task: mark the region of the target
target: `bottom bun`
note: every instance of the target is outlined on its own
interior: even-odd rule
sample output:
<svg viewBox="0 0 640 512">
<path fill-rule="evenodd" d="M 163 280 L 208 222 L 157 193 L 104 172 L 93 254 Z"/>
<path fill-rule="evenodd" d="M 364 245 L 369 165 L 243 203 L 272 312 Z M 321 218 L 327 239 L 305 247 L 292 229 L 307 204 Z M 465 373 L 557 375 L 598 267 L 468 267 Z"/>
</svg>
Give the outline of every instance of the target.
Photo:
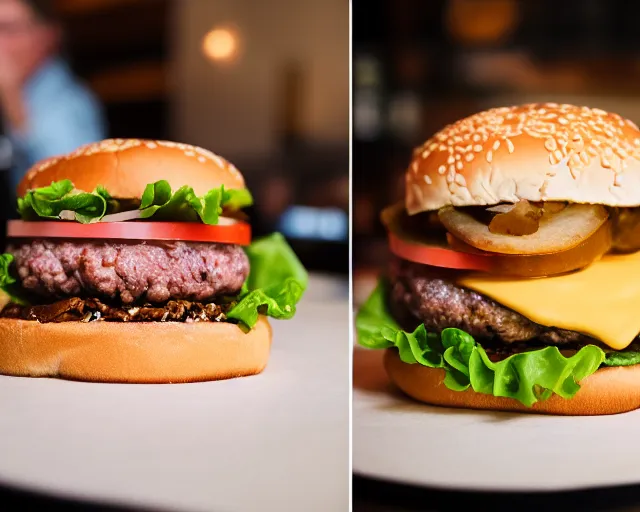
<svg viewBox="0 0 640 512">
<path fill-rule="evenodd" d="M 573 398 L 567 400 L 555 394 L 547 400 L 536 403 L 530 408 L 513 399 L 478 393 L 470 389 L 460 392 L 448 389 L 443 382 L 445 375 L 444 370 L 429 368 L 419 364 L 409 364 L 402 362 L 396 349 L 387 349 L 384 359 L 384 366 L 389 377 L 404 393 L 417 400 L 435 405 L 460 408 L 497 410 L 559 415 L 602 415 L 615 414 L 630 411 L 640 407 L 640 365 L 624 367 L 610 367 L 599 370 L 582 381 L 580 389 Z"/>
<path fill-rule="evenodd" d="M 40 324 L 36 321 L 0 319 L 0 374 L 16 376 L 53 377 L 84 381 L 134 383 L 178 383 L 225 379 L 256 374 L 264 370 L 269 357 L 272 335 L 271 327 L 266 317 L 261 316 L 251 332 L 245 333 L 236 325 L 229 323 L 188 323 L 169 322 L 163 323 L 69 322 Z"/>
</svg>

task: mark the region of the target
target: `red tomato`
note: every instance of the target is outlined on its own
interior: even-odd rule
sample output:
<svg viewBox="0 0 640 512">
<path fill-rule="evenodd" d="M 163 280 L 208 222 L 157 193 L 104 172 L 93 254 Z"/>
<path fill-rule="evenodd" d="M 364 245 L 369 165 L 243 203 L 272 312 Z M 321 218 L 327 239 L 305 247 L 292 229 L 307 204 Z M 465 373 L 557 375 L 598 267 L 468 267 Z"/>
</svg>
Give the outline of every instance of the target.
<svg viewBox="0 0 640 512">
<path fill-rule="evenodd" d="M 12 238 L 67 238 L 100 239 L 155 240 L 172 240 L 202 242 L 212 242 L 242 245 L 249 245 L 251 241 L 251 226 L 244 222 L 239 222 L 229 225 L 209 225 L 192 222 L 166 222 L 138 221 L 85 224 L 69 221 L 45 221 L 29 222 L 17 220 L 8 221 L 7 237 Z"/>
<path fill-rule="evenodd" d="M 393 232 L 389 231 L 388 235 L 390 250 L 397 256 L 406 260 L 422 264 L 454 269 L 463 269 L 483 271 L 490 271 L 492 255 L 473 254 L 454 250 L 445 246 L 431 246 L 409 242 L 398 237 Z"/>
</svg>

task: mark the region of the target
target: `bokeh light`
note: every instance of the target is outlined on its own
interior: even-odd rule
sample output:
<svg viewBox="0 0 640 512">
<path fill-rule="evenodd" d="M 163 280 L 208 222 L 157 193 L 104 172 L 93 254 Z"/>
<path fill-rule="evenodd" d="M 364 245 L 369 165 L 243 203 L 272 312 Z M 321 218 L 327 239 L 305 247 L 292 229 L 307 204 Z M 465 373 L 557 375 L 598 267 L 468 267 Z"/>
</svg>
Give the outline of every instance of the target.
<svg viewBox="0 0 640 512">
<path fill-rule="evenodd" d="M 240 40 L 237 30 L 227 27 L 216 27 L 210 31 L 204 36 L 203 43 L 203 51 L 206 57 L 212 61 L 217 62 L 229 62 L 235 60 L 239 54 Z"/>
</svg>

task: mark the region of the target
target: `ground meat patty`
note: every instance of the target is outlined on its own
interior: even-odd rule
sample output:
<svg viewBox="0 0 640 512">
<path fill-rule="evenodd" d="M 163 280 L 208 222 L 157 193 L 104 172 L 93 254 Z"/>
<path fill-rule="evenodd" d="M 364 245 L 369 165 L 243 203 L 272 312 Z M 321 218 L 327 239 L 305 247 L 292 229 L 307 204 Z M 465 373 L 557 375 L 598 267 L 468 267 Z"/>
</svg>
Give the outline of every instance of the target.
<svg viewBox="0 0 640 512">
<path fill-rule="evenodd" d="M 514 343 L 531 341 L 557 345 L 590 343 L 594 340 L 577 332 L 542 326 L 478 293 L 456 286 L 452 280 L 452 274 L 443 269 L 435 270 L 429 267 L 401 260 L 396 258 L 391 265 L 391 304 L 393 312 L 403 324 L 407 323 L 407 313 L 413 317 L 415 321 L 422 321 L 428 330 L 439 332 L 448 327 L 458 328 L 470 333 L 478 342 L 487 341 Z"/>
<path fill-rule="evenodd" d="M 24 288 L 41 296 L 52 298 L 61 298 L 73 296 L 91 296 L 111 299 L 118 298 L 127 305 L 141 300 L 152 303 L 161 303 L 171 299 L 181 299 L 195 301 L 206 301 L 216 296 L 237 294 L 249 273 L 248 259 L 241 247 L 233 245 L 177 242 L 157 244 L 145 243 L 139 244 L 85 243 L 42 241 L 33 242 L 9 248 L 15 259 L 18 273 Z"/>
</svg>

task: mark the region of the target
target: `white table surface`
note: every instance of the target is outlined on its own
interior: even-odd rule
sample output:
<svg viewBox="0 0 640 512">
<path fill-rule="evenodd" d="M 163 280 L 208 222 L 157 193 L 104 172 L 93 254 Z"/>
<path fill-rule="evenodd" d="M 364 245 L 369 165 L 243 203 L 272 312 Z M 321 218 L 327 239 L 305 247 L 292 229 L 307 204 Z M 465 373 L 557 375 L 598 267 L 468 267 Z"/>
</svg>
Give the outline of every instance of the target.
<svg viewBox="0 0 640 512">
<path fill-rule="evenodd" d="M 311 275 L 310 285 L 294 320 L 274 322 L 274 340 L 270 362 L 262 375 L 216 382 L 168 385 L 130 385 L 81 383 L 58 380 L 0 377 L 0 484 L 67 497 L 125 505 L 187 511 L 347 511 L 349 506 L 349 396 L 348 281 Z"/>
<path fill-rule="evenodd" d="M 353 471 L 360 475 L 401 483 L 455 490 L 492 491 L 558 491 L 631 484 L 640 484 L 640 443 L 636 442 L 640 428 L 640 410 L 624 414 L 595 417 L 566 417 L 465 410 L 431 406 L 414 401 L 391 386 L 382 366 L 383 351 L 373 351 L 357 347 L 354 352 L 353 443 Z"/>
</svg>

